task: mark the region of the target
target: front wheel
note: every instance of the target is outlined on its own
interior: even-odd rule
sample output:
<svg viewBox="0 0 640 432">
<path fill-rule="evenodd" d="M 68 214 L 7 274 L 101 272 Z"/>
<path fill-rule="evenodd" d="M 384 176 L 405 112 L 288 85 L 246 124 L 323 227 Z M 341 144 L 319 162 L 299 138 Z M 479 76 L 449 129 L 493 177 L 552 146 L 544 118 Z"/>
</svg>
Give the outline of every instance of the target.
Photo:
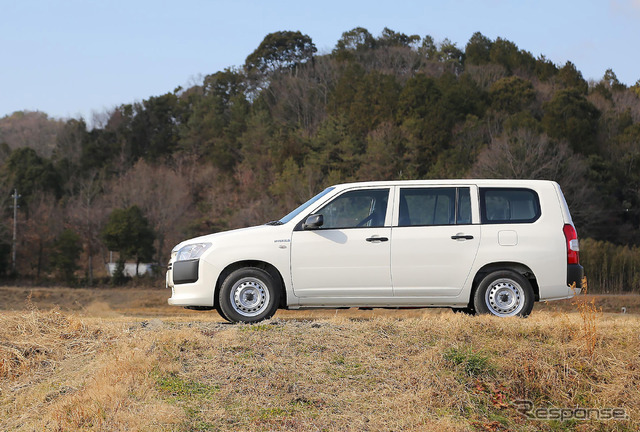
<svg viewBox="0 0 640 432">
<path fill-rule="evenodd" d="M 249 267 L 236 270 L 226 277 L 221 286 L 218 301 L 223 317 L 232 322 L 252 323 L 268 319 L 273 316 L 278 307 L 280 294 L 279 288 L 269 273 L 259 268 Z"/>
<path fill-rule="evenodd" d="M 534 295 L 532 287 L 529 281 L 521 275 L 508 269 L 491 273 L 484 278 L 480 283 L 475 293 L 474 300 L 475 311 L 480 314 L 490 314 L 501 317 L 517 316 L 524 317 L 528 316 L 532 311 L 534 303 Z"/>
</svg>

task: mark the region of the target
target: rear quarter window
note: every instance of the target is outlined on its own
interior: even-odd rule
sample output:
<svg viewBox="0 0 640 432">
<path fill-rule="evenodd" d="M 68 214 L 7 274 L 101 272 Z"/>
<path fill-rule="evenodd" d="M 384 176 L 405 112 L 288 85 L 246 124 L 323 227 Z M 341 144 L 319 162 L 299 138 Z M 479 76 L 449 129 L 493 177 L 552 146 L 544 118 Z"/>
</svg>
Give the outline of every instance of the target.
<svg viewBox="0 0 640 432">
<path fill-rule="evenodd" d="M 538 194 L 534 190 L 523 188 L 480 188 L 481 222 L 485 224 L 512 223 L 533 223 L 540 217 L 541 213 Z"/>
</svg>

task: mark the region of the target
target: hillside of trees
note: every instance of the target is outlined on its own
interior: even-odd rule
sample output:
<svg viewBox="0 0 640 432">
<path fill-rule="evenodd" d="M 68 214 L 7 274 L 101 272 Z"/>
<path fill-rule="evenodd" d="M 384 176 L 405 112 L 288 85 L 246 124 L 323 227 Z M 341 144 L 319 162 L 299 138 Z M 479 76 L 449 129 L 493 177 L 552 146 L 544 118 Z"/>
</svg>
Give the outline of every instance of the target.
<svg viewBox="0 0 640 432">
<path fill-rule="evenodd" d="M 97 115 L 89 129 L 84 119 L 56 120 L 40 112 L 18 112 L 0 119 L 0 195 L 4 209 L 0 232 L 0 272 L 6 277 L 17 275 L 39 281 L 59 279 L 91 286 L 114 250 L 129 261 L 166 263 L 172 246 L 185 238 L 277 219 L 327 185 L 347 181 L 430 178 L 536 178 L 557 180 L 563 188 L 581 238 L 590 238 L 588 254 L 622 250 L 633 251 L 636 264 L 640 236 L 640 80 L 632 88 L 620 83 L 611 69 L 598 81 L 587 82 L 571 62 L 559 66 L 542 56 L 537 58 L 511 41 L 474 34 L 465 46 L 385 29 L 378 37 L 361 27 L 345 32 L 330 53 L 319 53 L 310 37 L 299 32 L 285 31 L 268 34 L 243 65 L 207 75 L 199 85 L 182 88 Z M 11 267 L 14 188 L 19 192 L 17 266 Z M 629 281 L 615 290 L 640 290 L 635 263 Z"/>
</svg>

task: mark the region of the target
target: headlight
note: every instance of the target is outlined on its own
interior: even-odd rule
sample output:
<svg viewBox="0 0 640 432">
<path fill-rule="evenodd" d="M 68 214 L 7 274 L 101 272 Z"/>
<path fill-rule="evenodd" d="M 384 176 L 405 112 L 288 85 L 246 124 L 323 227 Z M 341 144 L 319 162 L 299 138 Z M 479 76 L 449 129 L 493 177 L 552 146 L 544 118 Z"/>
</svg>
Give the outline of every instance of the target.
<svg viewBox="0 0 640 432">
<path fill-rule="evenodd" d="M 177 255 L 175 261 L 180 261 L 185 260 L 196 259 L 200 257 L 211 245 L 211 243 L 196 243 L 194 244 L 186 245 L 177 251 Z"/>
</svg>

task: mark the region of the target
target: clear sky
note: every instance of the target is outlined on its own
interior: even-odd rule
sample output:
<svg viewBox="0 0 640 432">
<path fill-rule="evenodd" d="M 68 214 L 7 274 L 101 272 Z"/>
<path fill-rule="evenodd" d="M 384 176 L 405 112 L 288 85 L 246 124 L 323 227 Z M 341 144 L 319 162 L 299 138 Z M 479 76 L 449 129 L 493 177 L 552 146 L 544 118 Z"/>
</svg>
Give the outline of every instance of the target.
<svg viewBox="0 0 640 432">
<path fill-rule="evenodd" d="M 173 91 L 178 86 L 190 86 L 202 76 L 230 67 L 240 65 L 268 33 L 280 30 L 299 30 L 312 38 L 320 53 L 330 51 L 343 32 L 359 26 L 378 36 L 385 26 L 406 34 L 431 35 L 437 42 L 447 37 L 463 49 L 472 34 L 478 30 L 490 38 L 503 37 L 536 56 L 542 54 L 559 65 L 571 60 L 587 79 L 600 79 L 607 68 L 612 68 L 621 82 L 632 86 L 640 77 L 640 0 L 458 0 L 366 1 L 234 0 L 0 0 L 0 118 L 17 110 L 39 110 L 55 117 L 91 117 L 93 112 L 103 112 L 123 103 L 129 103 Z"/>
</svg>

